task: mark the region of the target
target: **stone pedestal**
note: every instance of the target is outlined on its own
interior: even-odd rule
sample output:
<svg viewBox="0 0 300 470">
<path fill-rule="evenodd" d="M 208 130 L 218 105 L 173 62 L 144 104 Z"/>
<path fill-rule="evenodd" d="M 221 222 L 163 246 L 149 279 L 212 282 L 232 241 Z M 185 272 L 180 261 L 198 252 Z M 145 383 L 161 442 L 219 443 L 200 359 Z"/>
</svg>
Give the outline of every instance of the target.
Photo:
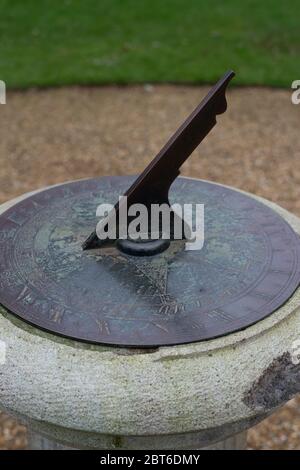
<svg viewBox="0 0 300 470">
<path fill-rule="evenodd" d="M 300 391 L 300 368 L 297 347 L 300 337 L 300 290 L 298 289 L 285 305 L 269 317 L 242 331 L 218 339 L 185 345 L 142 350 L 90 345 L 59 337 L 42 331 L 25 323 L 1 308 L 0 315 L 0 407 L 25 422 L 32 431 L 31 446 L 41 448 L 53 447 L 52 440 L 74 448 L 105 449 L 187 449 L 244 447 L 245 434 L 238 438 L 230 437 L 242 433 L 265 417 Z M 261 200 L 280 214 L 300 233 L 300 220 L 272 203 Z M 0 206 L 1 213 L 15 203 L 16 199 Z M 47 440 L 39 439 L 38 434 L 45 436 Z"/>
<path fill-rule="evenodd" d="M 39 434 L 34 432 L 30 432 L 28 440 L 28 448 L 31 450 L 74 450 L 74 448 L 66 446 L 55 441 L 46 438 Z M 241 433 L 214 444 L 201 449 L 199 450 L 245 450 L 247 443 L 247 431 Z"/>
</svg>

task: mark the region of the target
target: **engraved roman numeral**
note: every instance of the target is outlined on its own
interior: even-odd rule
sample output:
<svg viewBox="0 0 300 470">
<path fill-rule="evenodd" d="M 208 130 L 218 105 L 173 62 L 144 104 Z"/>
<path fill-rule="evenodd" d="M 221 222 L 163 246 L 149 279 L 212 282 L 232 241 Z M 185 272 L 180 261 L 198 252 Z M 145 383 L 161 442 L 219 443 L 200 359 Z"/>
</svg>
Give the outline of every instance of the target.
<svg viewBox="0 0 300 470">
<path fill-rule="evenodd" d="M 259 298 L 269 301 L 270 300 L 272 300 L 273 296 L 268 293 L 267 293 L 263 291 L 255 290 L 253 290 L 247 294 L 250 296 L 253 296 Z"/>
<path fill-rule="evenodd" d="M 202 325 L 196 321 L 194 320 L 193 319 L 190 323 L 191 328 L 194 329 L 202 330 L 203 329 L 203 325 Z"/>
<path fill-rule="evenodd" d="M 66 310 L 62 307 L 58 307 L 60 306 L 53 308 L 51 308 L 49 313 L 51 321 L 60 324 L 64 315 L 65 311 Z"/>
<path fill-rule="evenodd" d="M 209 316 L 213 318 L 218 317 L 216 318 L 221 319 L 228 322 L 228 321 L 232 321 L 234 318 L 232 315 L 225 311 L 221 309 L 215 309 L 208 313 L 208 317 Z"/>
<path fill-rule="evenodd" d="M 269 273 L 274 274 L 282 274 L 291 276 L 290 275 L 292 274 L 290 270 L 287 270 L 279 268 L 272 268 L 268 270 Z"/>
<path fill-rule="evenodd" d="M 159 329 L 165 332 L 166 333 L 170 332 L 169 331 L 167 328 L 159 323 L 151 321 L 153 322 L 150 323 Z"/>
<path fill-rule="evenodd" d="M 24 287 L 18 296 L 16 300 L 19 301 L 26 301 L 30 300 L 30 291 L 27 286 L 24 286 Z"/>
<path fill-rule="evenodd" d="M 7 216 L 6 215 L 6 219 L 15 224 L 19 226 L 19 228 L 22 224 L 22 220 L 20 220 L 18 214 L 13 213 L 11 214 Z"/>
<path fill-rule="evenodd" d="M 110 335 L 111 333 L 108 322 L 105 320 L 100 320 L 96 319 L 96 322 L 98 326 L 99 330 L 101 334 L 105 334 Z"/>
</svg>

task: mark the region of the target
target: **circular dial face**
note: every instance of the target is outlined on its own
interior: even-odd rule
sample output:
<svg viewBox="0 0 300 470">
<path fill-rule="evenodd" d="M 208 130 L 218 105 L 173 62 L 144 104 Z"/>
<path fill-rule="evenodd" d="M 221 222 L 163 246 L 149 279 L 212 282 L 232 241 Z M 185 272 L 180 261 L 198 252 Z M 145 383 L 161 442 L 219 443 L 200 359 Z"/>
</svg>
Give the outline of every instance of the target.
<svg viewBox="0 0 300 470">
<path fill-rule="evenodd" d="M 170 203 L 204 203 L 204 244 L 201 250 L 186 250 L 184 241 L 173 241 L 165 252 L 156 255 L 143 257 L 126 255 L 113 246 L 83 251 L 81 245 L 97 224 L 96 207 L 103 202 L 115 203 L 134 180 L 129 177 L 105 177 L 68 183 L 45 190 L 19 202 L 0 216 L 0 303 L 12 313 L 34 325 L 60 335 L 89 342 L 123 346 L 149 347 L 188 343 L 217 337 L 242 329 L 268 316 L 282 305 L 293 293 L 299 285 L 299 238 L 288 224 L 270 208 L 248 196 L 217 184 L 178 177 L 170 190 Z"/>
</svg>

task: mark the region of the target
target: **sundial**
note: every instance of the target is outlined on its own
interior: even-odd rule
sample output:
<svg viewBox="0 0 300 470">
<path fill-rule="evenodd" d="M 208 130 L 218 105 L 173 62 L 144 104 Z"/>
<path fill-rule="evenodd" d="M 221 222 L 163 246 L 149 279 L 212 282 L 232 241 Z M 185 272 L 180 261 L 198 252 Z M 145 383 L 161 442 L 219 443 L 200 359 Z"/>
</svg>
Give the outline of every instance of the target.
<svg viewBox="0 0 300 470">
<path fill-rule="evenodd" d="M 83 180 L 62 184 L 37 192 L 17 203 L 0 216 L 0 303 L 14 315 L 35 326 L 55 334 L 91 343 L 142 348 L 189 343 L 211 339 L 243 329 L 269 316 L 284 304 L 300 284 L 300 239 L 286 221 L 266 205 L 243 193 L 211 182 L 179 177 L 179 168 L 215 125 L 217 115 L 225 112 L 227 105 L 225 95 L 226 88 L 234 73 L 230 71 L 224 75 L 176 132 L 139 177 L 119 176 Z M 128 239 L 121 240 L 118 231 L 114 240 L 99 240 L 95 230 L 97 222 L 96 209 L 101 203 L 115 204 L 116 214 L 120 209 L 119 196 L 126 195 L 128 204 L 142 203 L 149 207 L 154 203 L 205 204 L 205 234 L 203 247 L 198 250 L 186 250 L 186 239 L 159 239 L 146 242 Z M 107 225 L 111 214 L 101 222 Z"/>
</svg>

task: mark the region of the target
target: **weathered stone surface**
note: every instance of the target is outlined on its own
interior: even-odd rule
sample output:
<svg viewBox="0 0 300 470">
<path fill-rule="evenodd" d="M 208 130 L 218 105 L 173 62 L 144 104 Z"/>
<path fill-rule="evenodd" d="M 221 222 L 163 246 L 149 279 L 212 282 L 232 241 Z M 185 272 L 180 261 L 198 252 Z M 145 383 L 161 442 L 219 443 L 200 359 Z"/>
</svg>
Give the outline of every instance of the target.
<svg viewBox="0 0 300 470">
<path fill-rule="evenodd" d="M 281 363 L 292 354 L 294 342 L 300 338 L 300 291 L 299 288 L 289 301 L 270 317 L 240 332 L 213 340 L 181 346 L 164 347 L 149 351 L 138 351 L 90 345 L 62 338 L 43 332 L 24 323 L 2 309 L 0 317 L 0 341 L 5 344 L 5 360 L 0 365 L 0 406 L 29 422 L 35 431 L 74 447 L 121 448 L 197 448 L 211 444 L 243 430 L 257 422 L 299 390 L 293 383 L 298 376 L 293 367 L 288 367 L 287 372 L 290 377 L 287 393 L 272 395 L 269 385 L 278 381 L 278 372 L 265 378 L 273 364 Z M 300 220 L 272 203 L 262 200 L 279 213 L 300 233 Z M 1 212 L 18 200 L 14 200 L 1 206 Z"/>
<path fill-rule="evenodd" d="M 296 394 L 300 392 L 300 362 L 294 363 L 290 353 L 284 353 L 283 355 L 275 359 L 262 374 L 245 396 L 245 403 L 251 407 L 259 408 L 263 409 L 274 408 L 291 399 Z"/>
</svg>

